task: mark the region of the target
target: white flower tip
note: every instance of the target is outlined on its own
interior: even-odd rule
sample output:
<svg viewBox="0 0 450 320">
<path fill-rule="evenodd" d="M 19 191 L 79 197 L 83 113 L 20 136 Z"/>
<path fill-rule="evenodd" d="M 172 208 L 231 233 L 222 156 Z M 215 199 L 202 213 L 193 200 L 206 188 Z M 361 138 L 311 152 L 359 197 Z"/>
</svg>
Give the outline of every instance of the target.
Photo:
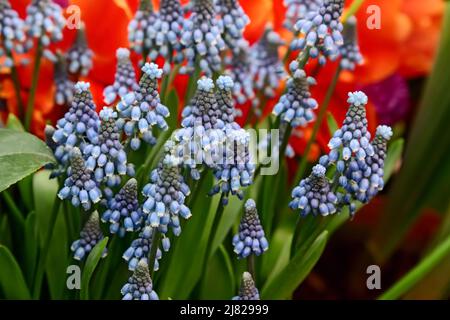
<svg viewBox="0 0 450 320">
<path fill-rule="evenodd" d="M 203 77 L 197 81 L 198 87 L 199 90 L 208 91 L 212 90 L 214 88 L 214 84 L 212 79 L 205 77 Z"/>
<path fill-rule="evenodd" d="M 364 92 L 360 91 L 355 91 L 357 92 L 352 92 L 348 93 L 348 98 L 347 102 L 355 106 L 361 106 L 366 105 L 368 101 L 368 97 L 367 96 Z"/>
<path fill-rule="evenodd" d="M 223 90 L 232 89 L 234 85 L 234 83 L 231 77 L 229 76 L 220 76 L 216 81 L 216 83 L 219 89 Z"/>
<path fill-rule="evenodd" d="M 126 59 L 130 57 L 130 51 L 126 48 L 118 48 L 116 52 L 116 55 L 117 59 Z"/>
<path fill-rule="evenodd" d="M 382 137 L 387 140 L 389 141 L 393 134 L 391 127 L 385 125 L 381 125 L 377 127 L 376 131 L 376 135 L 378 135 Z"/>
</svg>

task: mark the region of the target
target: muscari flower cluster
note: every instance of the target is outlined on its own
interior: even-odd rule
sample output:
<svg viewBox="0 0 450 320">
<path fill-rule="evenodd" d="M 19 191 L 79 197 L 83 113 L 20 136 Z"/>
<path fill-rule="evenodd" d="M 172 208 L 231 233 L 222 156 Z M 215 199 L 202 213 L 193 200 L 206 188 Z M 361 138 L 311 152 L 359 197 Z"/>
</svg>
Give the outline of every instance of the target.
<svg viewBox="0 0 450 320">
<path fill-rule="evenodd" d="M 317 11 L 320 7 L 322 0 L 284 0 L 284 4 L 287 9 L 284 24 L 286 28 L 292 31 L 294 30 L 294 26 L 298 20 L 304 19 L 309 12 Z"/>
<path fill-rule="evenodd" d="M 135 71 L 130 59 L 130 51 L 125 48 L 120 48 L 116 50 L 117 63 L 114 84 L 106 87 L 103 92 L 104 98 L 104 102 L 107 104 L 111 104 L 116 101 L 117 98 L 123 97 L 128 93 L 135 91 L 138 87 L 136 80 L 136 76 Z"/>
<path fill-rule="evenodd" d="M 5 57 L 4 66 L 11 67 L 14 62 L 8 55 L 13 52 L 22 53 L 27 50 L 25 24 L 18 14 L 11 6 L 8 0 L 0 0 L 0 58 Z"/>
<path fill-rule="evenodd" d="M 65 26 L 66 21 L 63 15 L 62 8 L 51 0 L 32 0 L 30 4 L 27 8 L 27 16 L 25 22 L 27 26 L 28 33 L 30 37 L 38 39 L 41 45 L 48 46 L 50 43 L 62 40 L 63 35 L 62 31 Z"/>
<path fill-rule="evenodd" d="M 109 229 L 112 234 L 118 233 L 122 237 L 128 232 L 138 231 L 140 229 L 143 222 L 143 213 L 138 200 L 138 189 L 137 180 L 131 177 L 120 190 L 118 193 L 106 201 L 106 209 L 101 218 L 102 222 L 106 222 L 110 223 Z"/>
<path fill-rule="evenodd" d="M 340 20 L 344 6 L 344 0 L 324 0 L 318 10 L 308 12 L 304 18 L 299 20 L 295 25 L 294 29 L 301 34 L 300 38 L 294 39 L 291 43 L 291 50 L 307 50 L 312 58 L 319 58 L 319 63 L 324 64 L 327 58 L 333 60 L 339 55 L 339 49 L 344 43 L 342 34 L 343 26 Z"/>
<path fill-rule="evenodd" d="M 290 123 L 293 128 L 301 126 L 302 127 L 306 126 L 309 122 L 313 121 L 315 116 L 313 110 L 317 108 L 318 104 L 316 100 L 311 97 L 309 86 L 316 83 L 313 77 L 307 77 L 304 71 L 296 68 L 297 60 L 290 64 L 295 65 L 290 69 L 297 69 L 287 83 L 287 92 L 283 95 L 273 109 L 273 114 L 280 117 L 282 122 Z"/>
<path fill-rule="evenodd" d="M 183 26 L 183 31 L 181 39 L 181 43 L 184 47 L 184 54 L 187 61 L 187 65 L 180 68 L 180 73 L 187 73 L 192 72 L 195 68 L 197 63 L 203 72 L 210 76 L 214 72 L 220 71 L 221 67 L 221 60 L 220 53 L 226 49 L 225 43 L 221 35 L 222 30 L 216 16 L 216 11 L 212 0 L 198 0 L 193 3 L 192 12 L 189 18 L 184 21 Z"/>
<path fill-rule="evenodd" d="M 72 101 L 74 92 L 74 83 L 70 80 L 68 75 L 66 66 L 66 62 L 63 56 L 59 54 L 57 54 L 54 64 L 54 80 L 56 87 L 55 96 L 55 100 L 56 104 L 60 105 L 64 105 L 68 104 Z"/>
<path fill-rule="evenodd" d="M 74 43 L 67 53 L 66 56 L 68 67 L 68 71 L 72 74 L 86 76 L 93 67 L 93 52 L 88 46 L 86 38 L 85 29 L 83 25 L 81 28 L 77 29 L 76 39 Z"/>
<path fill-rule="evenodd" d="M 222 32 L 223 38 L 229 48 L 234 51 L 239 51 L 237 43 L 243 40 L 243 33 L 245 28 L 251 21 L 242 8 L 238 0 L 216 0 L 215 5 L 216 3 L 217 12 L 221 15 L 221 20 L 219 20 L 219 25 Z"/>
<path fill-rule="evenodd" d="M 245 211 L 239 226 L 239 230 L 238 234 L 234 235 L 233 240 L 234 251 L 238 256 L 240 258 L 245 258 L 252 254 L 259 256 L 267 250 L 269 246 L 268 242 L 265 236 L 264 231 L 259 218 L 257 209 L 254 200 L 250 199 L 245 204 Z"/>
<path fill-rule="evenodd" d="M 117 119 L 117 112 L 110 108 L 104 107 L 100 114 L 101 122 L 98 137 L 90 144 L 86 146 L 83 151 L 86 158 L 86 167 L 90 170 L 94 172 L 95 180 L 99 183 L 106 182 L 109 187 L 114 187 L 120 184 L 121 180 L 120 176 L 127 174 L 133 177 L 134 173 L 134 169 L 132 165 L 127 163 L 127 155 L 120 140 L 120 132 L 116 123 Z"/>
<path fill-rule="evenodd" d="M 128 280 L 126 284 L 122 287 L 121 292 L 123 296 L 122 300 L 159 300 L 157 293 L 153 290 L 153 286 L 148 267 L 147 263 L 144 261 L 140 261 L 137 266 L 132 275 Z"/>
<path fill-rule="evenodd" d="M 83 151 L 87 144 L 96 142 L 98 138 L 98 133 L 100 122 L 93 99 L 91 92 L 89 91 L 90 83 L 78 82 L 75 86 L 74 96 L 67 113 L 62 118 L 57 121 L 57 125 L 53 135 L 52 139 L 56 146 L 54 154 L 59 163 L 64 167 L 68 164 L 70 150 L 74 147 L 77 147 Z"/>
<path fill-rule="evenodd" d="M 344 44 L 339 48 L 341 57 L 340 65 L 343 70 L 348 70 L 353 71 L 356 65 L 360 65 L 363 61 L 363 58 L 359 48 L 357 36 L 357 19 L 353 16 L 348 18 L 345 24 L 343 34 Z"/>
<path fill-rule="evenodd" d="M 146 199 L 143 205 L 143 212 L 148 215 L 147 224 L 154 228 L 158 228 L 161 233 L 166 234 L 168 231 L 168 227 L 171 227 L 173 233 L 177 236 L 181 233 L 181 230 L 179 217 L 186 219 L 191 217 L 190 209 L 185 205 L 185 199 L 190 193 L 189 186 L 185 183 L 184 178 L 181 174 L 180 165 L 180 159 L 170 154 L 170 151 L 166 151 L 166 155 L 161 160 L 157 168 L 152 171 L 150 175 L 151 182 L 143 187 L 143 193 Z M 172 148 L 169 145 L 165 148 Z"/>
<path fill-rule="evenodd" d="M 125 251 L 123 255 L 123 259 L 128 262 L 128 268 L 130 271 L 134 271 L 138 265 L 139 261 L 143 261 L 148 265 L 148 257 L 151 250 L 153 237 L 155 229 L 149 225 L 146 225 L 141 231 L 136 239 L 133 240 L 129 248 Z M 153 269 L 156 272 L 159 268 L 159 264 L 158 260 L 162 258 L 162 252 L 160 248 L 157 248 Z M 166 253 L 170 248 L 170 243 L 169 238 L 164 236 L 161 242 L 162 242 L 163 249 Z"/>
<path fill-rule="evenodd" d="M 73 206 L 77 207 L 81 205 L 86 212 L 93 206 L 91 205 L 100 201 L 102 194 L 97 181 L 95 181 L 93 171 L 87 168 L 81 151 L 75 147 L 70 152 L 70 165 L 67 171 L 67 178 L 65 179 L 63 188 L 58 192 L 58 196 L 61 200 L 70 199 Z"/>
<path fill-rule="evenodd" d="M 149 51 L 151 46 L 151 42 L 148 35 L 147 30 L 148 27 L 155 22 L 155 15 L 153 11 L 153 5 L 151 0 L 140 0 L 138 9 L 135 14 L 135 15 L 128 25 L 128 38 L 130 45 L 130 49 L 139 54 L 142 54 Z"/>
<path fill-rule="evenodd" d="M 242 276 L 241 284 L 238 296 L 233 297 L 233 300 L 260 300 L 259 292 L 255 285 L 255 283 L 253 279 L 251 274 L 248 272 L 244 272 Z"/>
<path fill-rule="evenodd" d="M 130 145 L 133 150 L 139 149 L 142 140 L 149 144 L 155 144 L 156 140 L 152 133 L 152 128 L 155 126 L 162 130 L 167 130 L 168 126 L 165 120 L 170 114 L 168 108 L 161 103 L 158 88 L 158 79 L 161 78 L 163 72 L 156 64 L 150 63 L 146 63 L 142 68 L 143 73 L 138 86 L 135 91 L 124 96 L 117 106 L 120 115 L 120 119 L 118 124 L 123 130 L 126 135 L 131 138 Z"/>
<path fill-rule="evenodd" d="M 82 230 L 80 233 L 80 238 L 73 242 L 70 250 L 74 252 L 74 259 L 79 260 L 83 260 L 95 246 L 99 242 L 104 238 L 103 234 L 100 227 L 100 221 L 98 212 L 94 211 L 89 217 Z M 107 253 L 106 247 L 102 254 L 102 257 L 106 257 Z"/>
</svg>

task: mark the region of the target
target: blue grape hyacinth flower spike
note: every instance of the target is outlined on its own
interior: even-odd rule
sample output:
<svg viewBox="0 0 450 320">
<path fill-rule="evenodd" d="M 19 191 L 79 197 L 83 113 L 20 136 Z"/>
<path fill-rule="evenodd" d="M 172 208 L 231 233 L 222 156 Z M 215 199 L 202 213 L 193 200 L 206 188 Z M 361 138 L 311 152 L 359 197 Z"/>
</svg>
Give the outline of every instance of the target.
<svg viewBox="0 0 450 320">
<path fill-rule="evenodd" d="M 98 212 L 94 211 L 89 217 L 80 234 L 80 238 L 72 243 L 71 249 L 74 253 L 74 259 L 78 260 L 82 260 L 88 255 L 98 242 L 100 242 L 104 237 L 100 227 L 100 222 Z M 106 247 L 102 254 L 102 257 L 106 257 L 107 253 Z"/>
<path fill-rule="evenodd" d="M 357 65 L 362 64 L 363 58 L 359 48 L 357 34 L 357 19 L 353 16 L 348 18 L 344 27 L 343 35 L 344 39 L 344 44 L 340 48 L 340 52 L 341 58 L 340 65 L 343 70 L 348 70 L 353 71 Z"/>
<path fill-rule="evenodd" d="M 86 33 L 84 24 L 81 24 L 81 28 L 77 29 L 76 39 L 74 43 L 67 53 L 66 56 L 68 68 L 68 71 L 72 74 L 76 75 L 87 76 L 89 72 L 93 66 L 93 52 L 88 46 L 86 38 Z"/>
<path fill-rule="evenodd" d="M 254 281 L 251 274 L 248 272 L 244 272 L 242 276 L 241 285 L 239 291 L 239 295 L 234 297 L 233 296 L 233 300 L 260 300 L 260 297 L 258 289 L 257 289 Z"/>
<path fill-rule="evenodd" d="M 122 287 L 121 292 L 124 300 L 159 300 L 157 293 L 153 289 L 153 284 L 150 275 L 147 263 L 144 261 L 140 261 L 137 266 L 132 275 L 128 280 L 126 284 Z"/>
</svg>

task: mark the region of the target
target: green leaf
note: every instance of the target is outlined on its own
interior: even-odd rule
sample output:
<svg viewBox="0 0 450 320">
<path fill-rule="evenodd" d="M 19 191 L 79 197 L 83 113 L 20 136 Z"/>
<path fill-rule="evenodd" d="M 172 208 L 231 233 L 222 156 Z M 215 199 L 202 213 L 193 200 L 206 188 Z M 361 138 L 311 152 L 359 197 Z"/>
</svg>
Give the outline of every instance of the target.
<svg viewBox="0 0 450 320">
<path fill-rule="evenodd" d="M 332 136 L 336 130 L 337 131 L 339 128 L 339 127 L 336 120 L 331 112 L 327 112 L 327 122 L 330 134 Z"/>
<path fill-rule="evenodd" d="M 8 116 L 6 124 L 6 128 L 9 129 L 17 131 L 24 132 L 25 130 L 25 129 L 20 121 L 13 113 L 9 113 Z"/>
<path fill-rule="evenodd" d="M 169 94 L 167 101 L 167 105 L 170 111 L 170 115 L 168 121 L 168 126 L 171 128 L 177 128 L 178 114 L 179 98 L 176 90 L 172 89 Z"/>
<path fill-rule="evenodd" d="M 6 189 L 11 185 L 19 181 L 39 169 L 46 164 L 54 162 L 54 158 L 50 149 L 46 146 L 44 142 L 32 135 L 24 132 L 19 132 L 8 129 L 0 129 L 0 192 Z"/>
<path fill-rule="evenodd" d="M 0 287 L 3 294 L 6 299 L 30 299 L 30 294 L 23 275 L 21 270 L 17 262 L 7 247 L 0 245 Z"/>
<path fill-rule="evenodd" d="M 32 280 L 35 270 L 37 260 L 38 246 L 36 224 L 36 212 L 31 212 L 27 217 L 25 223 L 25 233 L 24 235 L 25 239 L 24 244 L 25 248 L 24 253 L 25 251 L 25 258 L 24 262 L 26 267 L 25 274 L 27 281 L 30 284 Z"/>
<path fill-rule="evenodd" d="M 92 250 L 87 258 L 85 266 L 82 274 L 81 283 L 80 298 L 83 300 L 89 300 L 89 284 L 95 270 L 102 256 L 108 242 L 109 237 L 106 237 L 98 243 Z"/>
<path fill-rule="evenodd" d="M 2 244 L 8 247 L 12 247 L 11 229 L 9 225 L 8 216 L 6 215 L 0 215 L 0 244 Z"/>
<path fill-rule="evenodd" d="M 394 170 L 396 166 L 400 160 L 403 153 L 404 144 L 404 140 L 403 138 L 399 138 L 390 144 L 388 149 L 386 158 L 384 166 L 384 179 L 386 183 L 387 181 L 394 171 Z"/>
<path fill-rule="evenodd" d="M 227 300 L 235 295 L 235 280 L 232 266 L 230 258 L 222 244 L 210 260 L 208 266 L 206 273 L 204 276 L 202 289 L 200 295 L 201 299 L 216 300 Z"/>
<path fill-rule="evenodd" d="M 33 176 L 31 175 L 26 177 L 17 183 L 20 193 L 20 197 L 28 211 L 32 211 L 33 209 L 33 193 L 32 186 Z"/>
<path fill-rule="evenodd" d="M 262 299 L 283 299 L 290 298 L 295 289 L 298 287 L 307 276 L 320 258 L 327 242 L 328 232 L 324 230 L 317 238 L 305 254 L 298 252 L 280 274 L 273 278 L 273 280 L 266 282 L 261 292 Z"/>
</svg>

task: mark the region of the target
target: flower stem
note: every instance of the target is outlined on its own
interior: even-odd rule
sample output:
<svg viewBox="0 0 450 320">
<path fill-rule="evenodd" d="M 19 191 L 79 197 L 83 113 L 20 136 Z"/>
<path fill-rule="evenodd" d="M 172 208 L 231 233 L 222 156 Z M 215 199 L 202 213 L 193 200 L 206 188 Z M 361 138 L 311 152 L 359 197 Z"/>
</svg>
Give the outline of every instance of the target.
<svg viewBox="0 0 450 320">
<path fill-rule="evenodd" d="M 247 258 L 247 267 L 248 271 L 252 276 L 254 280 L 256 276 L 255 271 L 255 258 L 253 254 L 250 254 Z"/>
<path fill-rule="evenodd" d="M 149 253 L 148 261 L 149 261 L 148 265 L 151 278 L 153 279 L 154 268 L 156 257 L 158 247 L 161 240 L 161 234 L 156 227 L 155 229 L 154 227 L 154 233 L 152 238 L 151 249 Z"/>
<path fill-rule="evenodd" d="M 36 93 L 39 76 L 39 72 L 43 53 L 43 44 L 39 41 L 36 53 L 32 77 L 32 81 L 28 100 L 25 119 L 25 127 L 27 131 L 30 131 L 32 116 L 33 112 Z"/>
<path fill-rule="evenodd" d="M 6 53 L 9 59 L 10 58 L 13 62 L 11 68 L 11 76 L 13 83 L 15 93 L 17 101 L 18 107 L 18 113 L 19 119 L 23 119 L 24 114 L 24 107 L 22 99 L 20 93 L 20 82 L 16 66 L 13 59 L 13 56 L 10 50 L 6 49 Z"/>
<path fill-rule="evenodd" d="M 342 68 L 339 66 L 336 71 L 326 93 L 325 99 L 321 105 L 319 111 L 318 116 L 314 125 L 312 134 L 307 144 L 302 158 L 293 183 L 297 183 L 298 181 L 303 175 L 306 168 L 309 153 L 313 144 L 316 140 L 316 138 L 325 116 L 332 96 L 335 90 Z"/>
<path fill-rule="evenodd" d="M 355 0 L 346 12 L 342 19 L 342 23 L 345 23 L 348 19 L 350 17 L 354 15 L 359 9 L 364 2 L 366 0 Z"/>
</svg>

